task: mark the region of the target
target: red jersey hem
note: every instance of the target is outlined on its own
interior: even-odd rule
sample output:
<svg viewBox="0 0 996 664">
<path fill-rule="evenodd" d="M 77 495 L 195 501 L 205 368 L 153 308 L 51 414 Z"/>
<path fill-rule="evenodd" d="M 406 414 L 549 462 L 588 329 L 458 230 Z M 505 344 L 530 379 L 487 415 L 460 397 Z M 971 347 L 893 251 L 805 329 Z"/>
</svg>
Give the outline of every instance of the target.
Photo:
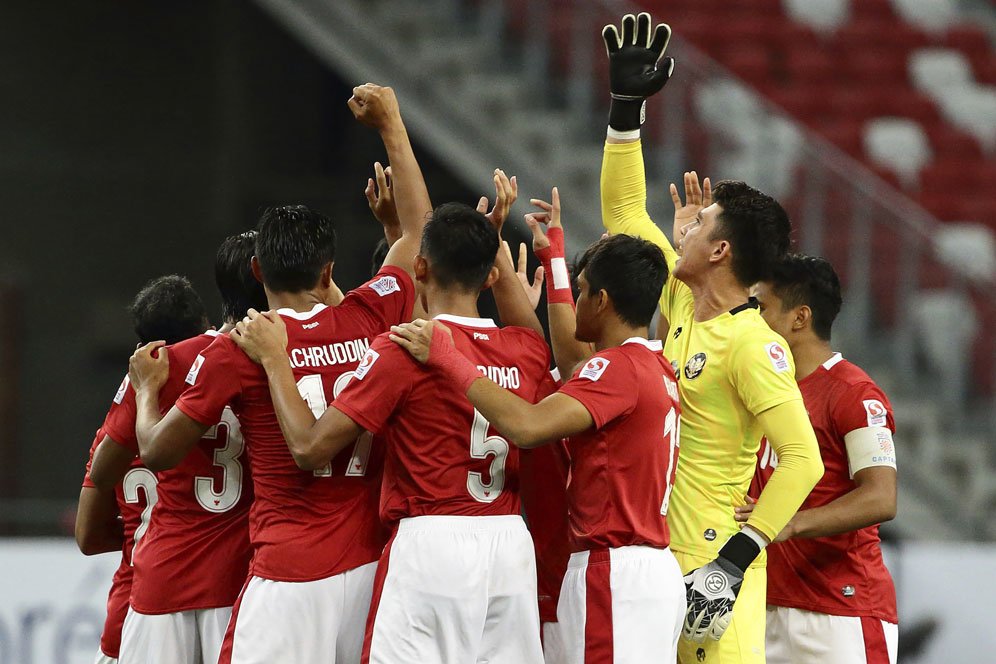
<svg viewBox="0 0 996 664">
<path fill-rule="evenodd" d="M 776 597 L 772 597 L 769 592 L 767 599 L 767 604 L 769 605 L 802 610 L 834 616 L 851 617 L 863 617 L 879 619 L 894 624 L 898 624 L 898 615 L 870 610 L 864 610 L 856 609 L 852 611 L 835 606 L 826 606 L 797 602 Z"/>
<path fill-rule="evenodd" d="M 368 560 L 367 560 L 339 568 L 333 568 L 333 571 L 316 575 L 311 575 L 299 577 L 286 576 L 274 574 L 270 574 L 257 569 L 249 568 L 248 577 L 256 577 L 267 580 L 279 582 L 292 583 L 300 583 L 318 581 L 342 574 L 379 560 L 382 554 L 378 553 Z"/>
<path fill-rule="evenodd" d="M 226 603 L 211 602 L 203 604 L 196 603 L 187 605 L 182 605 L 177 608 L 171 608 L 167 610 L 150 610 L 142 609 L 133 602 L 130 603 L 130 608 L 137 613 L 144 615 L 166 615 L 188 611 L 224 608 L 229 608 L 233 606 L 237 597 L 236 593 L 236 597 Z"/>
<path fill-rule="evenodd" d="M 122 447 L 138 454 L 138 443 L 134 436 L 130 437 L 123 435 L 119 435 L 121 432 L 115 430 L 113 425 L 109 425 L 106 419 L 102 427 L 106 437 L 110 438 L 114 443 Z"/>
<path fill-rule="evenodd" d="M 173 404 L 180 412 L 204 426 L 210 427 L 218 423 L 218 418 L 215 418 L 212 423 L 212 418 L 206 416 L 196 411 L 179 399 Z"/>
<path fill-rule="evenodd" d="M 340 403 L 337 399 L 329 405 L 339 410 L 346 415 L 357 424 L 361 426 L 371 433 L 380 435 L 382 427 L 377 426 L 362 413 L 347 403 Z"/>
</svg>

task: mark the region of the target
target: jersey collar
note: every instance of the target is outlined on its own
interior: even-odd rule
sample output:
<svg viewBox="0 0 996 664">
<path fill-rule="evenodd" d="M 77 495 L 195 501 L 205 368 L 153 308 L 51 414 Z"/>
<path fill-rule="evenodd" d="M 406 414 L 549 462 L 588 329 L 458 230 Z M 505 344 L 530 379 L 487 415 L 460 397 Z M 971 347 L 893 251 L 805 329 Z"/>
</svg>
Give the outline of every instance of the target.
<svg viewBox="0 0 996 664">
<path fill-rule="evenodd" d="M 729 312 L 731 315 L 735 315 L 743 311 L 750 309 L 759 309 L 759 303 L 757 299 L 753 297 L 749 297 L 747 302 L 736 307 L 730 310 Z"/>
<path fill-rule="evenodd" d="M 206 335 L 214 337 L 220 336 L 220 334 L 217 330 L 211 329 L 209 329 L 204 332 L 205 336 Z"/>
<path fill-rule="evenodd" d="M 493 328 L 497 327 L 493 320 L 491 319 L 464 317 L 446 314 L 439 314 L 432 320 L 437 320 L 446 321 L 469 327 L 482 328 Z"/>
<path fill-rule="evenodd" d="M 304 312 L 299 312 L 289 308 L 282 308 L 277 310 L 277 314 L 298 320 L 306 320 L 327 308 L 327 305 L 322 303 L 317 303 L 310 311 Z"/>
<path fill-rule="evenodd" d="M 654 352 L 663 352 L 662 342 L 659 340 L 650 340 L 640 337 L 633 337 L 624 341 L 622 345 L 631 344 L 638 344 L 644 346 Z"/>
</svg>

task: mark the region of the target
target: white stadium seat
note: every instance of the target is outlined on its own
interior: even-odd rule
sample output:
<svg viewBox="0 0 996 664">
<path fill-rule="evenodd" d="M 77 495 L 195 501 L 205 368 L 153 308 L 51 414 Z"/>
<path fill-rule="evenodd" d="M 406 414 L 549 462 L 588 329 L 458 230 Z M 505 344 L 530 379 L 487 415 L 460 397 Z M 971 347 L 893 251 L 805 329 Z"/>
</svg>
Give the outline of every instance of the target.
<svg viewBox="0 0 996 664">
<path fill-rule="evenodd" d="M 892 0 L 897 13 L 907 21 L 925 30 L 932 31 L 942 31 L 958 20 L 959 10 L 957 0 Z M 820 4 L 818 1 L 812 4 Z"/>
<path fill-rule="evenodd" d="M 924 48 L 913 53 L 908 60 L 908 70 L 910 78 L 915 87 L 940 101 L 950 89 L 975 87 L 975 83 L 970 63 L 962 53 L 948 48 Z"/>
<path fill-rule="evenodd" d="M 996 239 L 991 229 L 983 224 L 949 222 L 939 226 L 935 238 L 935 250 L 939 260 L 953 269 L 962 269 L 973 279 L 982 282 L 996 282 Z"/>
<path fill-rule="evenodd" d="M 885 117 L 871 120 L 866 124 L 863 137 L 864 149 L 869 159 L 878 165 L 894 172 L 906 187 L 916 186 L 918 173 L 932 158 L 932 154 L 927 136 L 920 125 L 914 121 L 904 118 Z"/>
<path fill-rule="evenodd" d="M 850 2 L 846 0 L 783 0 L 783 5 L 789 17 L 798 22 L 805 24 L 819 32 L 832 32 L 848 21 L 850 12 Z"/>
<path fill-rule="evenodd" d="M 996 153 L 996 86 L 976 86 L 968 88 L 954 88 L 942 98 L 938 100 L 944 114 L 951 122 L 970 134 L 974 135 L 977 139 L 990 154 Z"/>
</svg>

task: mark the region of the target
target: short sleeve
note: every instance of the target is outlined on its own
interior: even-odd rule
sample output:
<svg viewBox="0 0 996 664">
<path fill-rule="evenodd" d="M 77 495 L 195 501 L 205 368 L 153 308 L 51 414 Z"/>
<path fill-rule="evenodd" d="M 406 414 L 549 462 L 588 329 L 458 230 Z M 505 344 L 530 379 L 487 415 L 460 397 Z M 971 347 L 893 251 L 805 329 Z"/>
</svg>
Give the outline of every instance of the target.
<svg viewBox="0 0 996 664">
<path fill-rule="evenodd" d="M 89 452 L 88 460 L 85 467 L 85 472 L 82 487 L 87 488 L 96 488 L 90 477 L 90 473 L 92 466 L 94 455 L 97 448 L 103 439 L 104 433 L 102 430 L 98 430 Z"/>
<path fill-rule="evenodd" d="M 401 401 L 407 396 L 414 379 L 413 372 L 417 370 L 413 359 L 385 335 L 380 335 L 373 342 L 354 373 L 353 377 L 332 405 L 365 429 L 379 435 Z"/>
<path fill-rule="evenodd" d="M 570 381 L 560 388 L 559 392 L 575 399 L 581 403 L 592 416 L 596 429 L 601 429 L 614 420 L 632 412 L 636 406 L 637 392 L 634 386 L 637 376 L 631 361 L 620 353 L 603 352 L 595 355 L 576 371 Z"/>
<path fill-rule="evenodd" d="M 138 454 L 138 444 L 135 432 L 136 416 L 135 394 L 127 375 L 122 382 L 106 416 L 102 427 L 105 433 L 115 442 Z"/>
<path fill-rule="evenodd" d="M 385 266 L 368 282 L 348 292 L 341 305 L 352 306 L 361 306 L 373 316 L 377 334 L 388 330 L 389 326 L 411 321 L 415 298 L 415 287 L 411 276 L 405 271 L 395 266 Z"/>
<path fill-rule="evenodd" d="M 730 377 L 739 396 L 746 409 L 755 416 L 771 408 L 790 401 L 802 399 L 795 377 L 794 360 L 785 341 L 773 331 L 755 329 L 734 340 L 735 345 L 730 358 Z"/>
<path fill-rule="evenodd" d="M 177 400 L 175 405 L 184 414 L 205 426 L 212 426 L 221 420 L 223 409 L 234 401 L 241 392 L 240 373 L 236 364 L 236 353 L 242 354 L 227 336 L 219 336 L 194 359 L 184 381 L 188 387 Z"/>
<path fill-rule="evenodd" d="M 895 434 L 895 425 L 891 405 L 880 388 L 873 383 L 863 382 L 852 386 L 835 402 L 832 415 L 837 434 L 842 437 L 854 430 L 870 427 L 879 428 L 886 428 Z"/>
</svg>

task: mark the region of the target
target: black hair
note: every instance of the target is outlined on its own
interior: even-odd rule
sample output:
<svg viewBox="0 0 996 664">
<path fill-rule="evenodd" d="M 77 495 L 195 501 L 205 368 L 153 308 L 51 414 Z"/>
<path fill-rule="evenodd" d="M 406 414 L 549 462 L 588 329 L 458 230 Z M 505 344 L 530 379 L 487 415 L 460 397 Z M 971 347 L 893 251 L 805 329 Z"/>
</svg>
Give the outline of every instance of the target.
<svg viewBox="0 0 996 664">
<path fill-rule="evenodd" d="M 134 329 L 141 343 L 147 343 L 158 340 L 165 340 L 168 345 L 202 334 L 208 327 L 206 310 L 200 297 L 186 277 L 175 275 L 166 275 L 151 280 L 141 289 L 128 309 L 133 319 Z"/>
<path fill-rule="evenodd" d="M 334 225 L 328 217 L 303 205 L 288 205 L 269 208 L 263 212 L 258 223 L 255 254 L 258 260 L 265 284 L 272 292 L 299 292 L 314 288 L 318 282 L 323 268 L 335 259 L 336 239 Z"/>
<path fill-rule="evenodd" d="M 735 277 L 742 286 L 748 287 L 769 277 L 775 263 L 787 253 L 789 247 L 791 227 L 787 214 L 775 199 L 740 181 L 722 181 L 713 188 L 713 199 L 722 209 L 718 219 L 718 223 L 710 239 L 722 238 L 730 242 L 732 249 L 732 269 Z"/>
<path fill-rule="evenodd" d="M 830 341 L 832 325 L 842 306 L 842 299 L 840 281 L 831 264 L 823 258 L 799 254 L 789 254 L 775 265 L 771 278 L 772 291 L 781 299 L 783 311 L 806 304 L 812 312 L 812 325 L 815 335 L 826 341 Z"/>
<path fill-rule="evenodd" d="M 374 249 L 371 259 L 371 276 L 375 276 L 381 269 L 388 253 L 390 248 L 385 238 L 381 238 Z"/>
<path fill-rule="evenodd" d="M 629 325 L 641 327 L 649 325 L 652 320 L 669 273 L 665 257 L 661 249 L 655 244 L 629 235 L 620 234 L 607 237 L 591 245 L 577 262 L 574 269 L 575 276 L 583 271 L 592 295 L 604 289 L 612 302 L 618 316 Z"/>
<path fill-rule="evenodd" d="M 434 210 L 423 231 L 420 252 L 430 263 L 435 280 L 444 287 L 457 286 L 467 291 L 476 291 L 480 289 L 494 265 L 499 245 L 499 238 L 496 230 L 483 214 L 463 203 L 447 203 L 439 206 Z"/>
<path fill-rule="evenodd" d="M 233 323 L 241 321 L 250 307 L 262 312 L 268 308 L 265 291 L 262 285 L 254 276 L 251 266 L 251 260 L 255 250 L 257 232 L 253 230 L 226 238 L 219 247 L 216 254 L 215 269 L 215 279 L 222 301 L 223 322 Z"/>
</svg>

